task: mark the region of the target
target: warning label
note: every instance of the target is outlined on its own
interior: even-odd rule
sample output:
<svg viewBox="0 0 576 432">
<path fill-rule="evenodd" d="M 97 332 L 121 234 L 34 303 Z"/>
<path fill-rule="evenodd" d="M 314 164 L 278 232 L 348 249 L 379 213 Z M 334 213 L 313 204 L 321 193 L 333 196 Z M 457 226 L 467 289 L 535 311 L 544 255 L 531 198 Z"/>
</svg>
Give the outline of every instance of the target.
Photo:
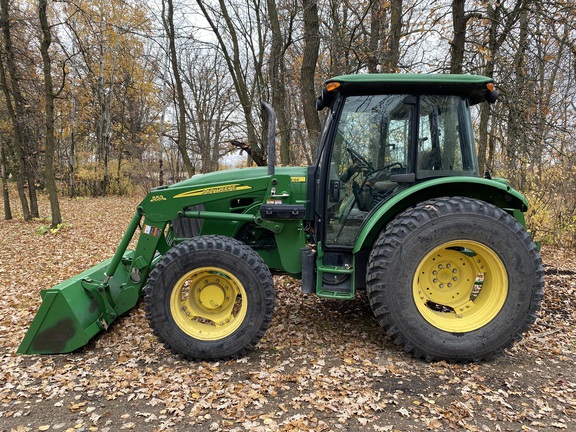
<svg viewBox="0 0 576 432">
<path fill-rule="evenodd" d="M 161 236 L 162 232 L 160 229 L 149 225 L 144 225 L 142 231 L 144 233 L 152 236 L 159 237 Z"/>
</svg>

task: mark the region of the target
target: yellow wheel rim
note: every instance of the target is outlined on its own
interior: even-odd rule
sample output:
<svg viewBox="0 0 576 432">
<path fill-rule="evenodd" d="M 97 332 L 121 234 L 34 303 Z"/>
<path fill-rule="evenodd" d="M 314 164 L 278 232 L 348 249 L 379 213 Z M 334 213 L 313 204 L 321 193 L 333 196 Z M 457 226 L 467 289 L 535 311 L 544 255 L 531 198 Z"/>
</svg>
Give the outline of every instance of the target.
<svg viewBox="0 0 576 432">
<path fill-rule="evenodd" d="M 422 316 L 432 325 L 447 332 L 460 333 L 476 330 L 488 324 L 500 311 L 506 299 L 508 291 L 508 278 L 504 264 L 492 249 L 478 242 L 464 240 L 447 242 L 436 248 L 426 255 L 419 265 L 413 281 L 413 296 L 417 307 Z"/>
<path fill-rule="evenodd" d="M 228 271 L 215 267 L 203 267 L 192 270 L 180 278 L 174 287 L 170 299 L 170 310 L 173 318 L 182 331 L 197 339 L 204 340 L 218 340 L 230 335 L 237 330 L 246 317 L 247 311 L 247 298 L 245 289 L 238 279 Z"/>
</svg>

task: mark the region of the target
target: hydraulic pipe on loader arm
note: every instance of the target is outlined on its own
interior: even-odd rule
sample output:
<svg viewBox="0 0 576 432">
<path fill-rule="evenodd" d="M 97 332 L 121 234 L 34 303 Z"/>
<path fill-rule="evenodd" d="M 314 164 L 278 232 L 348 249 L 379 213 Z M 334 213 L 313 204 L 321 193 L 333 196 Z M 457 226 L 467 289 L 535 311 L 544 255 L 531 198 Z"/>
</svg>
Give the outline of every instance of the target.
<svg viewBox="0 0 576 432">
<path fill-rule="evenodd" d="M 125 252 L 142 218 L 140 211 L 136 211 L 113 257 L 51 288 L 41 291 L 42 303 L 31 325 L 17 351 L 20 354 L 44 354 L 67 353 L 85 345 L 93 337 L 101 331 L 106 329 L 118 316 L 135 306 L 139 298 L 143 281 L 136 283 L 130 279 L 130 269 L 134 255 L 134 251 Z"/>
</svg>

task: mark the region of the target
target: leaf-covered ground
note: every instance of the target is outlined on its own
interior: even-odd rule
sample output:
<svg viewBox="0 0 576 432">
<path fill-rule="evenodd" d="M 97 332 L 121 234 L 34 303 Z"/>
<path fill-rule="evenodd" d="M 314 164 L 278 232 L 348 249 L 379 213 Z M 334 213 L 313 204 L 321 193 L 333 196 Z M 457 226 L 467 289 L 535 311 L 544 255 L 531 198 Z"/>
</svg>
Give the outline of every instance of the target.
<svg viewBox="0 0 576 432">
<path fill-rule="evenodd" d="M 443 363 L 428 364 L 411 358 L 394 346 L 377 325 L 363 296 L 352 302 L 328 301 L 300 293 L 298 281 L 276 276 L 277 306 L 272 325 L 257 349 L 248 356 L 236 361 L 213 363 L 189 363 L 172 354 L 157 342 L 148 327 L 141 304 L 116 322 L 111 329 L 74 354 L 49 356 L 16 356 L 16 350 L 40 303 L 40 290 L 51 286 L 112 255 L 139 199 L 115 198 L 61 200 L 66 223 L 57 233 L 36 234 L 46 222 L 0 221 L 3 239 L 0 260 L 0 431 L 116 431 L 120 430 L 275 431 L 407 431 L 415 430 L 530 431 L 576 430 L 576 376 L 575 359 L 576 253 L 572 250 L 544 248 L 542 252 L 546 273 L 546 296 L 537 323 L 513 349 L 490 363 L 459 365 Z M 43 214 L 50 214 L 42 197 Z"/>
</svg>

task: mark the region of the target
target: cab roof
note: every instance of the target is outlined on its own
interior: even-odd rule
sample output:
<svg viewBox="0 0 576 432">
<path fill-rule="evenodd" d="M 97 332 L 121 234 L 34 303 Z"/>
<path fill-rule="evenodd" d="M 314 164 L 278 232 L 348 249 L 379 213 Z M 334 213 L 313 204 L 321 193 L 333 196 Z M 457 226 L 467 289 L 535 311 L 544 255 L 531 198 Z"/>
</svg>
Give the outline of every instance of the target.
<svg viewBox="0 0 576 432">
<path fill-rule="evenodd" d="M 483 92 L 487 89 L 486 85 L 493 82 L 492 78 L 476 75 L 452 74 L 417 74 L 391 73 L 389 74 L 360 74 L 336 76 L 327 80 L 325 84 L 334 83 L 340 83 L 338 91 L 345 93 L 362 94 L 395 93 L 426 94 L 447 94 L 467 96 L 479 92 Z"/>
</svg>

